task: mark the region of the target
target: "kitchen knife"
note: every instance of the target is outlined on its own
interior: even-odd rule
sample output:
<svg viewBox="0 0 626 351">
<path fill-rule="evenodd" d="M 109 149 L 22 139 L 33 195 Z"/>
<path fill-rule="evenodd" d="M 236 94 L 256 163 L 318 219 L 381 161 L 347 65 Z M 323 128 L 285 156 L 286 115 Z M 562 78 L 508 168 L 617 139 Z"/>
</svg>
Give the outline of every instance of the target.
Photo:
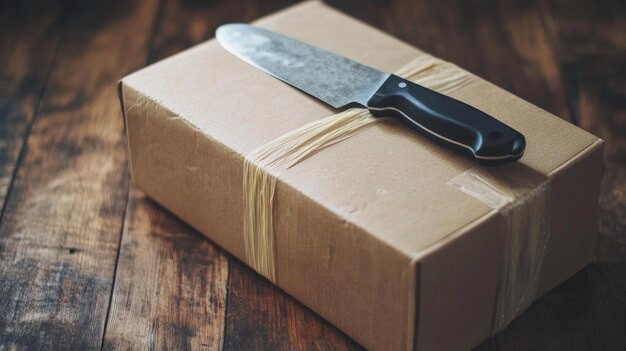
<svg viewBox="0 0 626 351">
<path fill-rule="evenodd" d="M 394 75 L 383 72 L 322 49 L 265 29 L 245 24 L 226 24 L 217 29 L 216 36 L 222 47 L 246 62 L 336 108 L 359 106 L 368 108 L 374 116 L 398 118 L 422 134 L 472 156 L 482 165 L 498 165 L 517 160 L 522 156 L 525 146 L 525 140 L 522 134 L 483 112 L 467 104 Z"/>
</svg>

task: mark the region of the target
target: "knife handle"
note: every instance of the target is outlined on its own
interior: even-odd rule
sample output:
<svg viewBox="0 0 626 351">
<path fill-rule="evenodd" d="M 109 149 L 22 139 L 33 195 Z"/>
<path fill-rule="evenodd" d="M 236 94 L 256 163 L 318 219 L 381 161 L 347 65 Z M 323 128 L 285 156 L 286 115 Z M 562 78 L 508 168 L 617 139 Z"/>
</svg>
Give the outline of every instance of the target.
<svg viewBox="0 0 626 351">
<path fill-rule="evenodd" d="M 443 142 L 456 149 L 471 155 L 482 165 L 499 165 L 517 160 L 522 156 L 525 146 L 525 137 L 515 130 L 485 113 L 467 104 L 414 83 L 394 75 L 390 76 L 368 102 L 368 107 L 375 116 L 384 117 L 388 116 L 397 117 L 414 129 L 437 141 Z"/>
</svg>

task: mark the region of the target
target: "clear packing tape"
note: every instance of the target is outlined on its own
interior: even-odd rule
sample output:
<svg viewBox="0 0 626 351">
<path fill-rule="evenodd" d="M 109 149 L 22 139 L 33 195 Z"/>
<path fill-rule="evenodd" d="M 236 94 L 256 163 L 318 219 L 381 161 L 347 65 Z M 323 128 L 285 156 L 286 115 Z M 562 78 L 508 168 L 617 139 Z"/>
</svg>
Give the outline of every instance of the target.
<svg viewBox="0 0 626 351">
<path fill-rule="evenodd" d="M 548 244 L 551 234 L 550 182 L 548 178 L 519 163 L 514 163 L 503 166 L 491 168 L 477 168 L 466 171 L 449 181 L 449 185 L 477 199 L 498 212 L 499 218 L 499 233 L 504 234 L 503 262 L 498 282 L 493 331 L 493 335 L 503 329 L 517 316 L 529 307 L 539 292 L 539 281 Z"/>
<path fill-rule="evenodd" d="M 501 232 L 506 234 L 503 268 L 500 278 L 494 328 L 494 332 L 501 330 L 533 301 L 538 287 L 538 280 L 549 235 L 549 203 L 547 199 L 548 183 L 544 177 L 529 170 L 520 171 L 520 163 L 518 167 L 499 167 L 499 172 L 475 169 L 468 171 L 450 181 L 450 185 L 498 210 L 503 219 Z M 276 269 L 273 218 L 273 199 L 277 180 L 283 172 L 316 152 L 351 137 L 364 127 L 379 121 L 364 108 L 352 108 L 337 114 L 311 122 L 276 139 L 256 149 L 245 158 L 243 171 L 244 211 L 244 242 L 247 263 L 259 273 L 275 283 L 277 279 Z M 424 54 L 409 63 L 394 74 L 444 94 L 448 94 L 469 84 L 476 77 L 452 64 Z"/>
</svg>

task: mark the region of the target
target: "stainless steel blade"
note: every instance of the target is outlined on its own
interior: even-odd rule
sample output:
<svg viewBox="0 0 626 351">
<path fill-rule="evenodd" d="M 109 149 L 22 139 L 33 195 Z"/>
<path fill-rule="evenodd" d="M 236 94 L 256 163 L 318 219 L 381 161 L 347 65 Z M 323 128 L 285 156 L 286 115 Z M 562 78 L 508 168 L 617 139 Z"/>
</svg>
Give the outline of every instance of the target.
<svg viewBox="0 0 626 351">
<path fill-rule="evenodd" d="M 229 24 L 221 26 L 217 29 L 216 36 L 219 42 L 224 48 L 243 60 L 277 78 L 319 99 L 336 108 L 355 103 L 367 107 L 367 102 L 389 76 L 388 74 L 333 53 L 265 29 L 245 24 Z"/>
</svg>

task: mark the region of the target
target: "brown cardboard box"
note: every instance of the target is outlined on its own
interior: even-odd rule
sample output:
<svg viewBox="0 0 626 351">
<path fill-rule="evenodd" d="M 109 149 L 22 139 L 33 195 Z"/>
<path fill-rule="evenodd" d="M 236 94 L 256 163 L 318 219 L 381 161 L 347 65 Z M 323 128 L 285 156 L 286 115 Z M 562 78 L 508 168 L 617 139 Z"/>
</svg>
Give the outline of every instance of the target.
<svg viewBox="0 0 626 351">
<path fill-rule="evenodd" d="M 503 213 L 447 184 L 451 179 L 478 165 L 469 160 L 434 144 L 391 120 L 365 128 L 352 138 L 325 149 L 286 171 L 278 181 L 274 202 L 274 213 L 277 285 L 368 348 L 375 350 L 459 350 L 473 347 L 492 334 L 508 232 L 502 232 Z M 125 77 L 119 85 L 128 136 L 129 159 L 133 182 L 140 189 L 244 262 L 242 173 L 244 157 L 258 147 L 309 122 L 337 113 L 332 109 L 239 60 L 221 48 L 214 39 Z M 595 215 L 601 171 L 602 140 L 478 78 L 472 83 L 450 94 L 504 121 L 525 135 L 528 149 L 516 167 L 532 171 L 550 181 L 549 206 L 545 211 L 551 231 L 532 301 L 591 262 L 595 237 Z M 423 52 L 318 2 L 306 2 L 261 19 L 255 24 L 289 35 L 349 57 L 382 70 L 393 72 Z"/>
</svg>

